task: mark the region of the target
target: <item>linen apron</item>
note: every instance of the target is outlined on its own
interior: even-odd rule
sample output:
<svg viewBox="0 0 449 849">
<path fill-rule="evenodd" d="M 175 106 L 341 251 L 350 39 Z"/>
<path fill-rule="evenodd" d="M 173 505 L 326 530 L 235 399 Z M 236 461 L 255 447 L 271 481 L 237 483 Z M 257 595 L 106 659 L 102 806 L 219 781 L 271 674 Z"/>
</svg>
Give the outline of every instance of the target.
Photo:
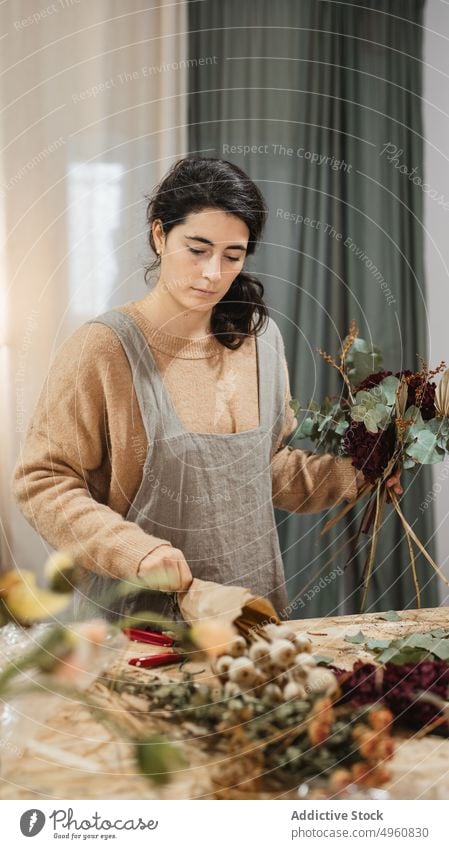
<svg viewBox="0 0 449 849">
<path fill-rule="evenodd" d="M 148 444 L 141 484 L 126 516 L 149 534 L 165 539 L 182 551 L 194 577 L 219 583 L 247 587 L 254 595 L 268 597 L 282 619 L 288 602 L 281 555 L 272 502 L 271 459 L 283 424 L 286 387 L 283 341 L 277 325 L 269 318 L 263 332 L 256 337 L 259 401 L 259 425 L 252 429 L 232 434 L 191 432 L 186 429 L 179 418 L 145 337 L 131 316 L 118 310 L 111 310 L 88 323 L 100 322 L 114 330 L 127 356 Z M 141 591 L 115 607 L 103 602 L 104 593 L 117 585 L 117 580 L 86 571 L 86 582 L 77 593 L 76 610 L 78 615 L 103 615 L 109 618 L 145 609 L 171 618 L 182 619 L 174 593 Z"/>
</svg>

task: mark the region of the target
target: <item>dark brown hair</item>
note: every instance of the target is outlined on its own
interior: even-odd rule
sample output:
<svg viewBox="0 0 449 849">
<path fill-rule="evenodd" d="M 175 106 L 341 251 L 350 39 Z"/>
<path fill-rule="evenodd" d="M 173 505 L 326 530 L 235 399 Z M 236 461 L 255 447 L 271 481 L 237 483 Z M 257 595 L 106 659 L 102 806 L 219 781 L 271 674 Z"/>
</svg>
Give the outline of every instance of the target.
<svg viewBox="0 0 449 849">
<path fill-rule="evenodd" d="M 253 254 L 263 232 L 268 212 L 264 198 L 256 185 L 237 165 L 222 159 L 189 157 L 176 161 L 149 197 L 145 196 L 148 201 L 146 219 L 149 226 L 149 244 L 155 253 L 152 225 L 156 219 L 160 219 L 166 236 L 175 225 L 181 225 L 189 214 L 208 208 L 216 208 L 235 215 L 245 222 L 249 230 L 247 255 Z M 268 311 L 263 299 L 264 287 L 259 280 L 245 271 L 241 271 L 224 297 L 213 308 L 211 319 L 212 332 L 221 344 L 230 349 L 238 349 L 249 334 L 255 334 L 263 328 L 268 316 Z M 145 280 L 147 283 L 151 271 L 159 266 L 161 258 L 157 257 L 145 270 Z"/>
</svg>

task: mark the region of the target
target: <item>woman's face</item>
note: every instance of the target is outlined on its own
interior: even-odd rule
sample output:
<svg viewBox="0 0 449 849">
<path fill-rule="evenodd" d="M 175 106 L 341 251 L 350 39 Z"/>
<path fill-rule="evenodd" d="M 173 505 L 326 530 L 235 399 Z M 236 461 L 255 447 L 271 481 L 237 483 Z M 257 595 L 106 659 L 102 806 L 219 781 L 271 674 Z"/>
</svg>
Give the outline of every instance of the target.
<svg viewBox="0 0 449 849">
<path fill-rule="evenodd" d="M 165 238 L 159 221 L 153 223 L 153 233 L 156 245 L 161 251 L 161 266 L 157 288 L 176 301 L 183 310 L 191 309 L 210 310 L 222 299 L 242 269 L 244 263 L 249 236 L 249 230 L 246 224 L 236 215 L 213 208 L 207 208 L 198 212 L 190 213 L 182 224 L 173 227 Z"/>
</svg>

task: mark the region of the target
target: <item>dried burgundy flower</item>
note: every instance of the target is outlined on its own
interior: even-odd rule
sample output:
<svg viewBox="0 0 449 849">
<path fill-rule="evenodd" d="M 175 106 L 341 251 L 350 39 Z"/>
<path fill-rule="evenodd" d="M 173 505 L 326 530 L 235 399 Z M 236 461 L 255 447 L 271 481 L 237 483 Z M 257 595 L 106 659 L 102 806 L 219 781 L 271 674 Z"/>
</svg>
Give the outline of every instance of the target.
<svg viewBox="0 0 449 849">
<path fill-rule="evenodd" d="M 408 386 L 407 406 L 413 405 L 419 407 L 423 420 L 428 420 L 435 417 L 435 400 L 436 384 L 432 382 L 426 382 L 421 398 L 416 403 L 416 392 L 423 385 L 420 377 L 417 375 L 410 379 Z M 402 376 L 409 377 L 413 374 L 410 370 L 404 370 L 397 373 L 396 377 L 401 378 Z"/>
<path fill-rule="evenodd" d="M 446 700 L 449 693 L 449 666 L 445 661 L 437 659 L 401 665 L 386 663 L 382 668 L 368 663 L 357 662 L 350 672 L 335 667 L 331 667 L 337 676 L 342 694 L 340 702 L 350 703 L 356 707 L 382 701 L 403 724 L 419 728 L 439 717 L 439 709 L 431 703 L 416 699 L 416 694 L 423 691 L 431 692 Z M 448 734 L 449 728 L 446 724 L 443 728 Z"/>
<path fill-rule="evenodd" d="M 367 377 L 355 388 L 355 392 L 364 391 L 368 390 L 376 386 L 385 378 L 392 375 L 392 371 L 382 371 L 371 374 Z"/>
<path fill-rule="evenodd" d="M 363 422 L 351 422 L 343 441 L 344 450 L 352 459 L 352 463 L 355 468 L 363 472 L 367 481 L 373 484 L 381 477 L 393 454 L 395 445 L 395 429 L 393 424 L 384 430 L 380 430 L 376 433 L 370 433 L 366 428 Z M 435 397 L 436 383 L 426 382 L 421 398 L 416 399 L 417 390 L 421 388 L 421 378 L 408 370 L 403 370 L 394 375 L 399 379 L 403 376 L 411 378 L 408 385 L 407 407 L 412 405 L 419 406 L 424 421 L 435 417 Z M 380 371 L 370 375 L 356 387 L 355 392 L 370 389 L 380 384 L 383 379 L 392 375 L 392 371 Z"/>
<path fill-rule="evenodd" d="M 395 443 L 395 432 L 394 425 L 389 426 L 386 430 L 380 430 L 376 433 L 370 433 L 366 428 L 363 422 L 352 422 L 346 432 L 344 440 L 344 450 L 352 459 L 352 463 L 356 469 L 363 471 L 365 478 L 371 483 L 375 483 L 382 474 L 388 463 L 394 451 Z"/>
<path fill-rule="evenodd" d="M 416 393 L 422 384 L 421 378 L 418 374 L 412 377 L 415 374 L 409 370 L 401 370 L 394 375 L 400 380 L 402 376 L 411 378 L 408 386 L 407 407 L 412 406 L 416 406 L 420 408 L 421 413 L 423 420 L 428 420 L 435 417 L 435 400 L 436 384 L 432 382 L 426 382 L 421 398 L 416 403 Z M 376 386 L 385 378 L 392 375 L 392 371 L 381 371 L 370 375 L 356 387 L 355 392 L 364 391 L 368 390 Z"/>
</svg>

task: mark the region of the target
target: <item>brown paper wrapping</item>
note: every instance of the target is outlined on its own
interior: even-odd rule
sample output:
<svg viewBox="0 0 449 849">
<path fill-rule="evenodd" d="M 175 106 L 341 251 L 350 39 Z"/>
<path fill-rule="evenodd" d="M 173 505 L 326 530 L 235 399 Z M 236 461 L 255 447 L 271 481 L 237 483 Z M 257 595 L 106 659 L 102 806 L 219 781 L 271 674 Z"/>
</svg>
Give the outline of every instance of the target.
<svg viewBox="0 0 449 849">
<path fill-rule="evenodd" d="M 248 638 L 255 637 L 260 630 L 269 622 L 281 624 L 277 614 L 270 601 L 262 597 L 256 597 L 248 589 L 237 586 L 229 586 L 194 578 L 190 587 L 187 592 L 177 594 L 178 602 L 182 616 L 191 625 L 207 619 L 213 619 L 227 625 L 234 625 L 241 634 Z"/>
</svg>

